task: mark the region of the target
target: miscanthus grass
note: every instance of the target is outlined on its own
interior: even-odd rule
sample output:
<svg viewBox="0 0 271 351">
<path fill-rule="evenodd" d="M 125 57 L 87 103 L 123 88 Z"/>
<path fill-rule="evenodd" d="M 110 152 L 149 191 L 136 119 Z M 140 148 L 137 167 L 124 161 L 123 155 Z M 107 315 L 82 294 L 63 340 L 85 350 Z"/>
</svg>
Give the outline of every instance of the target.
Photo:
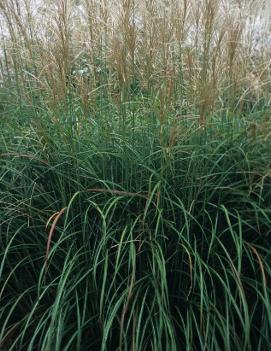
<svg viewBox="0 0 271 351">
<path fill-rule="evenodd" d="M 269 351 L 271 339 L 271 268 L 270 263 L 271 207 L 270 44 L 270 26 L 267 1 L 178 0 L 166 1 L 124 0 L 120 1 L 64 0 L 38 2 L 27 0 L 1 0 L 0 5 L 0 342 L 0 351 L 98 350 L 105 351 L 177 351 L 182 350 Z"/>
<path fill-rule="evenodd" d="M 123 136 L 116 132 L 110 135 L 110 139 L 99 137 L 92 128 L 86 126 L 80 137 L 64 125 L 61 131 L 48 121 L 43 120 L 43 135 L 38 127 L 9 134 L 9 138 L 2 135 L 0 175 L 1 259 L 0 274 L 1 284 L 0 331 L 1 349 L 7 350 L 269 350 L 271 334 L 270 279 L 271 188 L 270 167 L 270 140 L 263 141 L 262 134 L 251 134 L 250 128 L 243 126 L 230 126 L 226 123 L 213 124 L 208 131 L 185 126 L 173 145 L 169 143 L 170 135 L 165 132 L 163 143 L 159 131 L 143 129 Z"/>
</svg>

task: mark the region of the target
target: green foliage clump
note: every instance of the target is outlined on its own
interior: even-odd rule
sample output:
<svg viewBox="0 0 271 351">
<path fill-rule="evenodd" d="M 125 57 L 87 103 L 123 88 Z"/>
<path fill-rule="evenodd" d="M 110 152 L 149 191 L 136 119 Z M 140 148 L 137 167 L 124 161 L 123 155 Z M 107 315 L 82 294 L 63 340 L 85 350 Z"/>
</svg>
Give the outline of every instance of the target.
<svg viewBox="0 0 271 351">
<path fill-rule="evenodd" d="M 179 124 L 183 131 L 174 139 L 172 129 L 139 128 L 121 133 L 102 134 L 86 123 L 81 133 L 65 124 L 61 128 L 42 116 L 38 125 L 2 133 L 0 175 L 1 264 L 0 269 L 0 345 L 3 350 L 215 350 L 268 350 L 271 336 L 270 280 L 271 276 L 270 259 L 271 208 L 270 141 L 250 134 L 250 129 L 243 126 L 234 129 L 227 124 L 214 124 L 205 130 Z"/>
</svg>

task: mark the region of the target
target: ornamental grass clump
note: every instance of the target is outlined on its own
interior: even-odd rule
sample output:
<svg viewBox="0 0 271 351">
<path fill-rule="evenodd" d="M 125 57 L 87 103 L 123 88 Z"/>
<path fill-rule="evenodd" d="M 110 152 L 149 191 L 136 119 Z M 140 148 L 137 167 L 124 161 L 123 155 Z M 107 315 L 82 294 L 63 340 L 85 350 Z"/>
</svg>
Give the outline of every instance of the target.
<svg viewBox="0 0 271 351">
<path fill-rule="evenodd" d="M 0 351 L 28 350 L 175 351 L 184 350 L 269 351 L 271 335 L 271 270 L 270 263 L 271 205 L 270 46 L 268 40 L 270 33 L 268 2 L 212 0 L 123 0 L 119 1 L 63 0 L 41 2 L 32 0 L 1 0 L 0 6 Z"/>
<path fill-rule="evenodd" d="M 90 127 L 82 138 L 75 130 L 72 144 L 66 142 L 66 135 L 56 131 L 47 116 L 51 138 L 45 141 L 36 129 L 21 134 L 21 138 L 12 138 L 1 145 L 1 200 L 0 205 L 1 227 L 1 283 L 0 332 L 1 348 L 11 350 L 87 350 L 97 348 L 101 350 L 179 350 L 183 348 L 217 350 L 267 350 L 270 342 L 270 238 L 271 228 L 270 205 L 270 141 L 262 142 L 262 135 L 251 140 L 250 131 L 240 127 L 233 134 L 227 125 L 214 126 L 212 133 L 190 128 L 178 136 L 178 144 L 161 146 L 159 129 L 142 140 L 144 131 L 138 131 L 139 135 L 126 135 L 126 140 L 117 133 L 111 136 L 111 143 L 94 135 Z"/>
</svg>

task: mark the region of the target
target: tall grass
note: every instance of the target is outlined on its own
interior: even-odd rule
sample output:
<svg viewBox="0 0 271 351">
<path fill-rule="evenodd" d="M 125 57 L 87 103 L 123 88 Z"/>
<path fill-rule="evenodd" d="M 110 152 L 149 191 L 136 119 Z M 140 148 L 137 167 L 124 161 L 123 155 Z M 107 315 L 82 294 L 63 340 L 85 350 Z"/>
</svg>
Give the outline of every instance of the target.
<svg viewBox="0 0 271 351">
<path fill-rule="evenodd" d="M 215 0 L 196 1 L 192 0 L 156 1 L 124 0 L 115 2 L 83 0 L 79 1 L 63 0 L 41 3 L 38 7 L 34 1 L 3 0 L 1 3 L 2 43 L 1 75 L 7 93 L 12 94 L 12 99 L 7 99 L 7 106 L 14 101 L 20 108 L 20 114 L 28 108 L 41 109 L 49 109 L 57 120 L 63 113 L 76 115 L 79 120 L 99 114 L 101 100 L 113 105 L 125 115 L 126 103 L 135 98 L 144 106 L 147 101 L 151 101 L 160 124 L 166 123 L 169 110 L 178 118 L 196 117 L 203 126 L 213 111 L 222 110 L 230 114 L 242 115 L 259 105 L 270 103 L 270 29 L 267 11 L 262 2 L 248 1 L 244 2 Z M 261 17 L 261 32 L 257 26 Z"/>
<path fill-rule="evenodd" d="M 217 0 L 149 1 L 123 0 L 118 2 L 57 0 L 34 6 L 30 1 L 3 0 L 0 4 L 0 15 L 2 30 L 0 68 L 1 81 L 0 92 L 0 248 L 0 350 L 116 350 L 120 351 L 173 350 L 269 350 L 271 337 L 270 238 L 271 228 L 270 77 L 269 46 L 255 49 L 252 39 L 253 21 L 248 31 L 246 19 L 261 13 L 261 3 Z M 267 19 L 265 33 L 270 30 Z"/>
<path fill-rule="evenodd" d="M 84 350 L 97 348 L 103 350 L 178 350 L 182 349 L 267 350 L 270 344 L 270 262 L 269 237 L 271 228 L 270 205 L 270 142 L 263 144 L 261 137 L 251 141 L 225 130 L 224 134 L 220 131 L 220 139 L 190 129 L 182 133 L 176 145 L 170 148 L 163 147 L 155 137 L 150 135 L 143 142 L 141 130 L 136 143 L 131 145 L 132 136 L 112 135 L 111 145 L 91 137 L 91 128 L 84 138 L 72 135 L 72 143 L 66 143 L 66 136 L 57 132 L 52 126 L 49 139 L 45 142 L 36 131 L 25 132 L 22 138 L 1 146 L 1 307 L 0 311 L 2 348 L 10 350 Z"/>
</svg>

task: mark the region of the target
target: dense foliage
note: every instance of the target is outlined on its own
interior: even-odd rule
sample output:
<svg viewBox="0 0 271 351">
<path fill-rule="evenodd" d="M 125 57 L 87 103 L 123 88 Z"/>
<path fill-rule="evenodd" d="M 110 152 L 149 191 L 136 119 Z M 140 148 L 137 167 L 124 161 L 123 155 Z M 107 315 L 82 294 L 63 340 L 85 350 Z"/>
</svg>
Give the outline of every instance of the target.
<svg viewBox="0 0 271 351">
<path fill-rule="evenodd" d="M 81 351 L 90 350 L 113 351 L 269 351 L 271 342 L 271 241 L 271 145 L 270 104 L 271 100 L 270 32 L 270 22 L 264 20 L 264 1 L 180 0 L 165 1 L 123 0 L 119 1 L 65 0 L 37 2 L 30 0 L 1 0 L 0 5 L 0 346 L 0 351 Z M 255 37 L 250 31 L 256 22 L 260 18 L 265 36 Z"/>
<path fill-rule="evenodd" d="M 10 350 L 85 350 L 97 348 L 103 350 L 179 350 L 184 348 L 194 350 L 269 350 L 271 314 L 270 306 L 270 250 L 271 216 L 270 141 L 263 142 L 262 136 L 250 137 L 244 125 L 232 134 L 228 124 L 210 127 L 209 132 L 185 127 L 172 146 L 157 138 L 158 132 L 142 130 L 121 135 L 116 133 L 104 140 L 86 125 L 82 135 L 63 127 L 61 133 L 48 123 L 43 125 L 43 136 L 38 129 L 21 131 L 20 135 L 11 132 L 2 140 L 1 153 L 0 213 L 1 219 L 1 306 L 0 311 L 2 348 Z"/>
</svg>

